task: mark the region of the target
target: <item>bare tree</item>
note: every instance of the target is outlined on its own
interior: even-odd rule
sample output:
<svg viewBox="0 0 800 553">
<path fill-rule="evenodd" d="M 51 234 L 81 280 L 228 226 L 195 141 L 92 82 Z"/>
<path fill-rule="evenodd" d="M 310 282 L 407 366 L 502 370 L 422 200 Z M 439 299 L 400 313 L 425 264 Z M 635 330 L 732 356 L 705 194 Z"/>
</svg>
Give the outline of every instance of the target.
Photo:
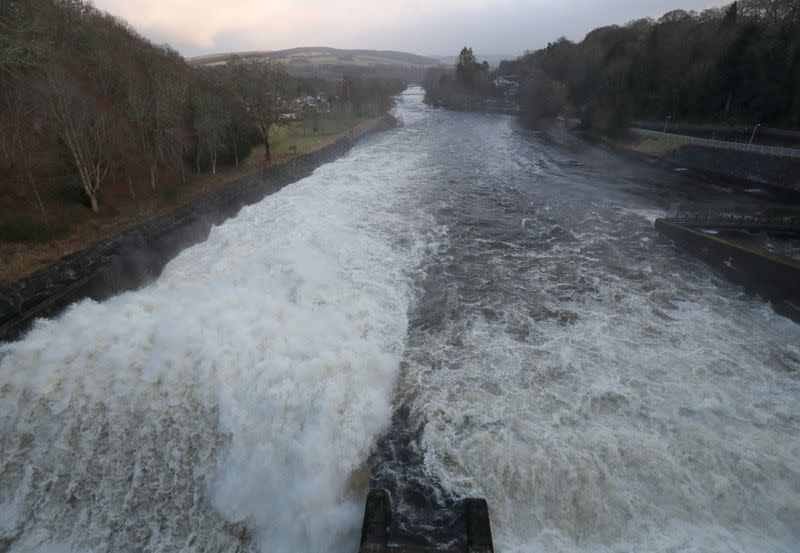
<svg viewBox="0 0 800 553">
<path fill-rule="evenodd" d="M 183 127 L 186 111 L 188 92 L 187 82 L 175 78 L 171 75 L 162 74 L 156 77 L 154 86 L 155 98 L 156 131 L 154 137 L 155 148 L 159 162 L 179 172 L 184 183 L 186 180 L 184 159 L 190 145 Z"/>
<path fill-rule="evenodd" d="M 135 130 L 140 150 L 148 170 L 152 189 L 156 190 L 156 173 L 158 165 L 158 153 L 156 141 L 157 122 L 155 96 L 147 89 L 130 86 L 124 107 L 127 116 Z"/>
<path fill-rule="evenodd" d="M 224 100 L 212 91 L 200 90 L 195 94 L 194 103 L 194 124 L 197 135 L 197 168 L 199 173 L 200 168 L 201 152 L 205 151 L 208 153 L 212 174 L 216 174 L 217 159 L 219 151 L 224 145 L 225 139 L 230 136 L 230 129 L 232 122 L 231 114 L 224 104 Z"/>
<path fill-rule="evenodd" d="M 90 104 L 71 77 L 65 71 L 52 69 L 44 73 L 38 84 L 49 113 L 60 137 L 63 141 L 68 151 L 79 177 L 79 182 L 95 213 L 99 212 L 98 195 L 109 168 L 108 145 L 111 128 L 110 121 L 105 112 Z"/>
<path fill-rule="evenodd" d="M 133 176 L 136 172 L 137 160 L 137 147 L 135 137 L 131 128 L 126 125 L 114 125 L 110 130 L 110 134 L 108 142 L 108 151 L 109 175 L 112 187 L 116 187 L 120 181 L 124 181 L 132 200 L 137 199 L 133 185 Z"/>
<path fill-rule="evenodd" d="M 181 127 L 181 123 L 187 90 L 185 83 L 163 77 L 157 77 L 146 87 L 129 86 L 127 97 L 123 108 L 135 131 L 141 152 L 149 172 L 151 188 L 155 190 L 157 186 L 158 165 L 169 162 L 183 173 L 183 156 L 186 150 L 186 144 Z"/>
<path fill-rule="evenodd" d="M 20 190 L 30 203 L 39 210 L 46 224 L 48 220 L 47 212 L 44 205 L 37 180 L 36 169 L 37 164 L 34 158 L 35 143 L 43 128 L 43 123 L 40 118 L 29 90 L 25 89 L 21 86 L 11 86 L 3 88 L 0 94 L 5 116 L 0 123 L 0 153 L 11 162 Z"/>
<path fill-rule="evenodd" d="M 264 142 L 265 150 L 265 161 L 271 161 L 271 155 L 269 133 L 273 125 L 277 124 L 281 114 L 287 110 L 289 104 L 286 97 L 290 86 L 290 79 L 285 70 L 277 64 L 255 60 L 247 61 L 235 60 L 230 64 L 233 84 L 244 106 L 246 112 L 253 120 L 258 128 Z"/>
<path fill-rule="evenodd" d="M 237 118 L 234 115 L 226 129 L 226 138 L 229 142 L 233 151 L 234 157 L 235 167 L 239 167 L 240 160 L 239 157 L 239 142 L 242 131 L 241 126 Z"/>
<path fill-rule="evenodd" d="M 226 129 L 226 133 L 225 140 L 231 149 L 234 157 L 235 166 L 238 167 L 240 162 L 240 145 L 245 145 L 248 149 L 251 145 L 250 135 L 252 128 L 252 124 L 240 104 L 233 97 L 227 107 L 230 109 L 229 114 L 230 119 Z"/>
</svg>

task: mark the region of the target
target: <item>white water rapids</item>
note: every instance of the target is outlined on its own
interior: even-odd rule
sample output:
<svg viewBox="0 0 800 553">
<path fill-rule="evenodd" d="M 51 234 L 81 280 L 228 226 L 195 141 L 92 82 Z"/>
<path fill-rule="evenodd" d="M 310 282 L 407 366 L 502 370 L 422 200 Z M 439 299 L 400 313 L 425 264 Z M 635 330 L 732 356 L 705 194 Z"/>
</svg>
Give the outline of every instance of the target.
<svg viewBox="0 0 800 553">
<path fill-rule="evenodd" d="M 398 406 L 408 408 L 419 429 L 420 473 L 453 497 L 476 495 L 488 498 L 497 552 L 703 551 L 733 553 L 800 550 L 800 328 L 659 239 L 651 222 L 668 204 L 661 192 L 677 179 L 568 144 L 553 144 L 517 128 L 512 118 L 431 110 L 409 95 L 397 107 L 405 126 L 364 141 L 347 154 L 213 229 L 207 241 L 178 254 L 154 283 L 100 303 L 81 301 L 55 320 L 40 321 L 22 341 L 0 345 L 0 552 L 232 551 L 356 553 L 370 464 L 404 475 L 404 469 L 370 456 Z"/>
<path fill-rule="evenodd" d="M 364 498 L 348 495 L 348 479 L 359 470 L 391 414 L 391 393 L 403 349 L 413 278 L 425 241 L 416 234 L 431 226 L 402 213 L 415 203 L 411 186 L 418 154 L 391 156 L 384 144 L 373 142 L 250 208 L 213 230 L 207 241 L 182 252 L 153 284 L 102 303 L 80 302 L 56 320 L 40 321 L 22 342 L 3 345 L 0 366 L 0 543 L 11 541 L 11 551 L 29 551 L 51 543 L 87 551 L 229 550 L 252 541 L 265 552 L 353 550 Z"/>
</svg>

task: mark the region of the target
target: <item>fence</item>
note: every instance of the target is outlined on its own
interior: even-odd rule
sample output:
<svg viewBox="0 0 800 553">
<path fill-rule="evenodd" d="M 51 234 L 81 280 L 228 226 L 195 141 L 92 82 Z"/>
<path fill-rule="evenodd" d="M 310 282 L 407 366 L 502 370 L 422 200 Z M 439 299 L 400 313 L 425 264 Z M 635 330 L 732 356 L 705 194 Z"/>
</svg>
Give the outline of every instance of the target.
<svg viewBox="0 0 800 553">
<path fill-rule="evenodd" d="M 669 125 L 670 131 L 676 134 L 715 133 L 740 135 L 747 142 L 754 129 L 754 125 L 738 125 L 704 124 L 681 122 L 677 122 L 670 120 Z M 777 138 L 796 142 L 800 142 L 800 131 L 758 126 L 758 137 L 764 137 Z M 664 128 L 666 121 L 633 121 L 630 127 L 657 131 Z"/>
<path fill-rule="evenodd" d="M 728 141 L 715 140 L 702 138 L 686 135 L 682 135 L 650 130 L 631 128 L 630 132 L 643 136 L 647 136 L 662 139 L 668 139 L 690 144 L 700 145 L 714 148 L 740 151 L 758 153 L 783 157 L 800 158 L 800 150 L 797 149 L 753 144 L 747 144 Z"/>
</svg>

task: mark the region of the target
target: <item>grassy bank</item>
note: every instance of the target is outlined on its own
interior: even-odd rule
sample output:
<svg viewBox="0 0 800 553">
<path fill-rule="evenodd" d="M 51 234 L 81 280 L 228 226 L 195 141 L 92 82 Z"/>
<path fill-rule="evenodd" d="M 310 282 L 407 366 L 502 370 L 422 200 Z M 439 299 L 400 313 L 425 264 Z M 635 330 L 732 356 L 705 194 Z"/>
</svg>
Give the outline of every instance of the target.
<svg viewBox="0 0 800 553">
<path fill-rule="evenodd" d="M 138 186 L 132 192 L 126 183 L 108 183 L 104 192 L 102 208 L 99 214 L 93 214 L 77 188 L 65 188 L 43 199 L 46 207 L 46 218 L 26 200 L 10 194 L 0 194 L 0 271 L 0 287 L 9 286 L 14 282 L 52 264 L 64 256 L 83 249 L 97 242 L 134 227 L 152 218 L 169 212 L 212 190 L 245 176 L 262 171 L 273 165 L 282 163 L 295 156 L 317 150 L 345 137 L 368 120 L 357 119 L 344 121 L 338 120 L 320 119 L 316 124 L 311 122 L 292 122 L 274 129 L 271 136 L 272 164 L 264 162 L 264 146 L 257 147 L 236 167 L 219 167 L 216 174 L 187 174 L 185 183 L 179 175 L 162 184 L 154 191 L 148 186 Z"/>
<path fill-rule="evenodd" d="M 614 136 L 592 129 L 588 130 L 576 130 L 579 134 L 593 142 L 605 144 L 615 150 L 632 154 L 640 158 L 655 158 L 664 160 L 670 154 L 680 149 L 685 143 L 666 137 L 645 137 L 630 133 Z M 565 126 L 565 130 L 571 130 Z"/>
</svg>

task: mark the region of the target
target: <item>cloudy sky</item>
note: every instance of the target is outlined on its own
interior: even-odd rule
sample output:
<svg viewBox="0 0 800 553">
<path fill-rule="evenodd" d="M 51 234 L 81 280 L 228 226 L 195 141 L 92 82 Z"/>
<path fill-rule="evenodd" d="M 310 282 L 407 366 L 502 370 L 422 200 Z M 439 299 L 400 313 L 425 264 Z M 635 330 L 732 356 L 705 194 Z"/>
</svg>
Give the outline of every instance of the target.
<svg viewBox="0 0 800 553">
<path fill-rule="evenodd" d="M 392 49 L 427 55 L 455 55 L 464 44 L 472 45 L 478 54 L 518 54 L 527 49 L 536 49 L 561 36 L 579 40 L 594 27 L 650 16 L 657 17 L 667 11 L 678 8 L 699 10 L 729 2 L 708 0 L 303 0 L 94 0 L 97 7 L 125 18 L 147 37 L 157 42 L 168 42 L 186 56 L 217 52 L 249 50 L 272 50 L 303 46 L 328 46 L 344 48 Z"/>
</svg>

